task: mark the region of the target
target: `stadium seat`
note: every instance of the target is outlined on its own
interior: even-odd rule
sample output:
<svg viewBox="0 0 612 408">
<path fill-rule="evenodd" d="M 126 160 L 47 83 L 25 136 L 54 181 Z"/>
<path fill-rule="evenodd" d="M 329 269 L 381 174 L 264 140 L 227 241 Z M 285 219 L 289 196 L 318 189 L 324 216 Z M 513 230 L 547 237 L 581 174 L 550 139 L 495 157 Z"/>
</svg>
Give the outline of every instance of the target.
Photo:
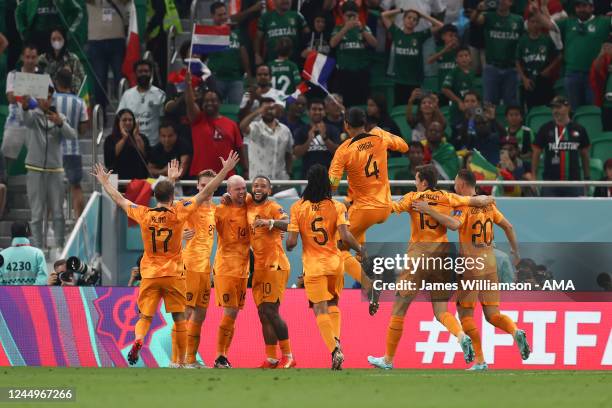
<svg viewBox="0 0 612 408">
<path fill-rule="evenodd" d="M 602 160 L 595 158 L 591 158 L 589 164 L 590 166 L 590 170 L 591 180 L 600 180 L 603 176 L 604 173 L 603 164 Z"/>
<path fill-rule="evenodd" d="M 391 118 L 395 121 L 399 128 L 400 129 L 402 138 L 408 142 L 412 141 L 411 140 L 411 129 L 406 119 L 405 112 L 405 105 L 403 106 L 399 106 L 394 108 L 391 114 Z M 404 108 L 402 109 L 399 108 Z"/>
<path fill-rule="evenodd" d="M 603 131 L 601 117 L 601 109 L 596 106 L 580 106 L 576 111 L 574 115 L 573 120 L 584 127 L 590 137 L 593 135 L 599 134 Z"/>
<path fill-rule="evenodd" d="M 591 156 L 592 158 L 601 160 L 603 162 L 612 157 L 612 140 L 601 140 L 591 144 Z"/>
<path fill-rule="evenodd" d="M 496 119 L 503 127 L 507 126 L 507 124 L 505 114 L 506 106 L 502 105 L 498 105 L 496 108 Z"/>
<path fill-rule="evenodd" d="M 294 158 L 292 162 L 292 166 L 291 173 L 292 171 L 291 178 L 294 179 L 301 179 L 302 175 L 302 167 L 303 161 L 301 157 L 297 158 Z"/>
<path fill-rule="evenodd" d="M 228 117 L 228 118 L 237 122 L 238 122 L 239 105 L 227 104 L 222 104 L 220 107 L 219 113 L 224 116 Z"/>
<path fill-rule="evenodd" d="M 529 112 L 527 116 L 526 122 L 527 126 L 531 128 L 535 134 L 543 124 L 548 122 L 552 120 L 552 112 L 549 106 L 538 106 L 532 108 Z"/>
<path fill-rule="evenodd" d="M 404 173 L 408 167 L 409 167 L 410 163 L 407 157 L 397 157 L 393 158 L 388 158 L 388 171 L 389 179 L 392 180 L 398 179 L 399 174 L 403 171 Z"/>
<path fill-rule="evenodd" d="M 601 131 L 601 132 L 591 134 L 591 133 L 588 134 L 591 144 L 601 141 L 612 141 L 612 132 L 605 132 Z"/>
<path fill-rule="evenodd" d="M 438 93 L 439 91 L 439 87 L 438 76 L 427 76 L 429 77 L 425 77 L 422 88 L 426 90 L 429 90 L 433 92 Z"/>
</svg>

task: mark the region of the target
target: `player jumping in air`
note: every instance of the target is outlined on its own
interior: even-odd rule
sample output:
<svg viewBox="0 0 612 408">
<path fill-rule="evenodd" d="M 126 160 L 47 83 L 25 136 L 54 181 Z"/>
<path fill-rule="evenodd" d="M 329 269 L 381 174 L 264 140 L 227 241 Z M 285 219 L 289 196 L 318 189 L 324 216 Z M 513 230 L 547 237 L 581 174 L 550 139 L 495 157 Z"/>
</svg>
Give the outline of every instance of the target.
<svg viewBox="0 0 612 408">
<path fill-rule="evenodd" d="M 185 294 L 185 281 L 181 256 L 183 227 L 186 220 L 204 201 L 208 199 L 238 162 L 240 157 L 232 151 L 226 160 L 221 159 L 223 167 L 220 173 L 203 189 L 191 199 L 174 203 L 174 185 L 171 181 L 165 180 L 158 182 L 154 189 L 154 195 L 157 201 L 156 207 L 151 208 L 134 204 L 123 196 L 111 184 L 109 179 L 111 172 L 106 170 L 101 164 L 95 164 L 92 175 L 96 177 L 112 200 L 124 210 L 130 218 L 136 221 L 140 226 L 144 249 L 144 253 L 140 266 L 142 280 L 139 288 L 138 305 L 140 316 L 135 328 L 135 341 L 127 357 L 130 364 L 134 365 L 138 360 L 143 341 L 148 331 L 161 299 L 164 300 L 166 312 L 171 313 L 176 326 L 176 338 L 178 362 L 179 366 L 183 365 L 186 347 Z M 169 164 L 169 172 L 178 167 L 178 162 L 174 161 Z"/>
<path fill-rule="evenodd" d="M 250 234 L 250 240 L 254 258 L 254 268 L 252 282 L 252 291 L 254 300 L 257 306 L 265 344 L 267 359 L 258 367 L 263 368 L 293 368 L 296 364 L 291 351 L 287 325 L 280 315 L 279 307 L 282 300 L 289 275 L 290 267 L 289 261 L 283 249 L 281 232 L 287 230 L 289 217 L 280 205 L 268 198 L 272 192 L 270 180 L 264 176 L 257 176 L 253 179 L 252 190 L 252 198 L 247 199 L 247 216 Z M 280 362 L 277 357 L 277 343 L 281 350 L 282 356 Z"/>
<path fill-rule="evenodd" d="M 397 151 L 403 153 L 408 152 L 408 144 L 400 137 L 376 127 L 366 132 L 366 114 L 361 108 L 351 108 L 348 112 L 344 125 L 349 137 L 336 150 L 329 169 L 329 177 L 335 192 L 346 170 L 349 189 L 348 195 L 352 201 L 347 205 L 350 224 L 349 230 L 362 246 L 365 242 L 366 232 L 371 226 L 385 222 L 391 212 L 391 197 L 387 165 L 387 150 Z M 379 291 L 373 290 L 372 281 L 366 276 L 362 276 L 362 269 L 359 261 L 347 251 L 343 251 L 345 270 L 350 276 L 361 284 L 365 291 L 370 292 L 370 314 L 374 315 L 378 309 L 378 303 Z"/>
<path fill-rule="evenodd" d="M 415 179 L 417 191 L 408 193 L 398 202 L 392 202 L 392 209 L 394 213 L 409 212 L 411 220 L 411 234 L 407 257 L 428 259 L 435 266 L 428 265 L 413 271 L 409 269 L 402 271 L 398 278 L 398 282 L 413 282 L 415 290 L 408 288 L 397 291 L 388 328 L 386 342 L 386 354 L 382 357 L 368 356 L 368 362 L 373 366 L 384 369 L 393 369 L 393 359 L 403 331 L 404 318 L 411 302 L 416 296 L 424 283 L 451 283 L 454 271 L 445 269 L 440 266 L 436 267 L 436 258 L 445 258 L 449 252 L 446 223 L 437 221 L 423 212 L 423 203 L 435 206 L 443 213 L 449 213 L 454 209 L 463 205 L 482 207 L 493 201 L 489 196 L 463 197 L 437 189 L 437 173 L 432 164 L 418 167 Z M 442 324 L 458 339 L 463 351 L 465 361 L 469 363 L 474 360 L 474 352 L 470 337 L 464 333 L 459 322 L 448 310 L 448 301 L 453 292 L 446 290 L 429 290 L 435 318 Z"/>
<path fill-rule="evenodd" d="M 232 368 L 227 356 L 235 330 L 235 321 L 239 311 L 244 307 L 249 271 L 249 256 L 250 240 L 247 219 L 246 194 L 246 182 L 241 176 L 233 175 L 227 181 L 227 191 L 231 198 L 231 204 L 221 204 L 215 208 L 215 221 L 218 240 L 213 269 L 216 303 L 223 308 L 223 316 L 218 329 L 217 352 L 217 357 L 214 364 L 214 368 Z"/>
<path fill-rule="evenodd" d="M 298 233 L 301 237 L 303 248 L 302 256 L 305 291 L 308 299 L 312 304 L 318 327 L 322 337 L 332 357 L 332 370 L 341 370 L 344 358 L 340 344 L 340 334 L 341 316 L 337 304 L 343 285 L 343 274 L 344 266 L 340 251 L 334 238 L 338 232 L 343 243 L 365 258 L 365 249 L 358 243 L 349 230 L 345 206 L 331 198 L 332 191 L 326 168 L 320 165 L 313 165 L 308 172 L 308 182 L 301 199 L 292 205 L 290 213 L 290 223 L 288 227 L 287 250 L 291 251 L 297 245 Z M 330 313 L 333 307 L 335 313 Z"/>
<path fill-rule="evenodd" d="M 423 212 L 439 222 L 445 223 L 453 230 L 459 230 L 460 253 L 463 258 L 469 257 L 473 259 L 480 258 L 484 260 L 484 268 L 479 269 L 475 266 L 465 271 L 461 276 L 462 281 L 484 281 L 498 283 L 496 260 L 493 247 L 494 233 L 493 225 L 495 224 L 502 228 L 510 244 L 514 263 L 518 263 L 520 258 L 518 245 L 512 225 L 508 222 L 497 208 L 494 202 L 486 206 L 478 208 L 465 206 L 460 207 L 456 210 L 457 215 L 453 217 L 437 212 L 434 208 L 424 204 L 421 208 Z M 530 354 L 530 348 L 524 331 L 517 328 L 515 323 L 507 316 L 500 313 L 499 306 L 500 295 L 498 290 L 483 291 L 463 289 L 461 285 L 457 297 L 457 308 L 464 332 L 471 338 L 475 353 L 475 364 L 467 370 L 474 371 L 482 371 L 488 368 L 483 355 L 480 335 L 473 318 L 474 310 L 477 299 L 481 303 L 486 320 L 496 327 L 512 335 L 516 341 L 522 359 L 526 360 Z M 475 187 L 476 181 L 474 174 L 468 170 L 461 170 L 455 178 L 455 191 L 462 196 L 472 197 L 476 195 Z"/>
</svg>

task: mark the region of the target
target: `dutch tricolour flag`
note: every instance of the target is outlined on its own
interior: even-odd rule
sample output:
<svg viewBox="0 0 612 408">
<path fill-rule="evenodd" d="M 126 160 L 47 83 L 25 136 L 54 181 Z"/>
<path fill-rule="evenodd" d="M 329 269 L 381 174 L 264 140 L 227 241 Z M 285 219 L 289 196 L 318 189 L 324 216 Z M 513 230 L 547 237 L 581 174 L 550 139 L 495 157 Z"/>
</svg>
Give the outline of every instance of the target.
<svg viewBox="0 0 612 408">
<path fill-rule="evenodd" d="M 194 27 L 192 37 L 192 54 L 201 55 L 206 55 L 211 53 L 225 50 L 229 48 L 230 42 L 230 29 L 229 25 L 217 26 L 196 25 Z"/>
<path fill-rule="evenodd" d="M 335 67 L 335 60 L 323 54 L 313 51 L 307 56 L 302 73 L 302 78 L 320 86 L 325 87 L 329 78 L 331 75 Z"/>
<path fill-rule="evenodd" d="M 296 90 L 284 100 L 287 105 L 294 103 L 300 95 L 305 94 L 308 92 L 310 87 L 308 85 L 305 81 L 302 81 L 297 87 L 296 85 Z"/>
</svg>

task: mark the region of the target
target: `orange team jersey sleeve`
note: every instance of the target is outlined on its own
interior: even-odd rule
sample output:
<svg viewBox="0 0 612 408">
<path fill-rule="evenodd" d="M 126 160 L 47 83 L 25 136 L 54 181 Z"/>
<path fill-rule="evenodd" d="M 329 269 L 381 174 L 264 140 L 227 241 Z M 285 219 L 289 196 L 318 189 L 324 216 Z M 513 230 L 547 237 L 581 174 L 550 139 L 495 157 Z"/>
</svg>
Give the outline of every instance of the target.
<svg viewBox="0 0 612 408">
<path fill-rule="evenodd" d="M 388 150 L 396 151 L 402 153 L 408 152 L 409 148 L 408 144 L 404 139 L 397 135 L 395 135 L 378 127 L 374 127 L 370 132 L 370 133 L 378 135 L 382 137 L 386 144 Z"/>
<path fill-rule="evenodd" d="M 338 225 L 348 225 L 346 214 L 346 208 L 340 203 L 334 200 L 324 200 L 318 203 L 312 203 L 302 199 L 291 206 L 289 232 L 299 232 L 302 240 L 302 259 L 305 276 L 311 276 L 334 275 L 341 272 L 341 265 L 340 251 L 337 246 L 336 237 Z"/>
<path fill-rule="evenodd" d="M 215 222 L 218 240 L 214 263 L 214 274 L 220 276 L 231 276 L 241 278 L 247 278 L 249 270 L 249 255 L 250 241 L 247 218 L 247 206 L 238 207 L 232 205 L 228 206 L 221 204 L 215 209 Z"/>
<path fill-rule="evenodd" d="M 215 205 L 211 203 L 209 204 L 202 204 L 188 219 L 185 224 L 185 228 L 195 230 L 195 234 L 193 238 L 187 241 L 186 245 L 183 251 L 183 262 L 187 270 L 197 272 L 210 272 L 210 258 L 214 241 L 215 227 Z"/>
<path fill-rule="evenodd" d="M 401 210 L 409 212 L 411 219 L 411 235 L 410 242 L 437 243 L 444 242 L 448 242 L 447 233 L 447 228 L 428 215 L 411 209 L 412 202 L 417 201 L 425 201 L 437 211 L 450 216 L 452 208 L 449 204 L 449 198 L 447 192 L 440 190 L 424 190 L 426 191 L 409 193 L 405 197 L 413 194 L 409 203 L 404 199 L 397 205 Z"/>
<path fill-rule="evenodd" d="M 407 212 L 411 211 L 412 202 L 415 192 L 410 192 L 405 195 L 398 201 L 392 201 L 391 206 L 392 212 L 397 213 Z"/>
<path fill-rule="evenodd" d="M 250 241 L 254 256 L 254 262 L 255 270 L 270 269 L 276 270 L 280 269 L 285 270 L 289 270 L 289 262 L 282 245 L 282 240 L 281 231 L 275 228 L 270 230 L 268 226 L 255 228 L 254 224 L 257 219 L 269 219 L 276 220 L 287 219 L 288 215 L 278 203 L 268 199 L 265 203 L 258 205 L 251 203 L 247 208 L 247 216 L 250 234 Z"/>
</svg>

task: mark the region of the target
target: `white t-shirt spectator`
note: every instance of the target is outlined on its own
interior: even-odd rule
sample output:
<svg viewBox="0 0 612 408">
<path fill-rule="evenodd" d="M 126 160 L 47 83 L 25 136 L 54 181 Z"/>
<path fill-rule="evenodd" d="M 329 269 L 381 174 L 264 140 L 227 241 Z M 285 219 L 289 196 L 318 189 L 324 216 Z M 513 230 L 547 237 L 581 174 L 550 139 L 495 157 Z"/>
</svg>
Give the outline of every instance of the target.
<svg viewBox="0 0 612 408">
<path fill-rule="evenodd" d="M 139 126 L 140 133 L 145 135 L 152 146 L 156 145 L 159 141 L 159 129 L 160 119 L 163 115 L 166 97 L 164 91 L 152 85 L 148 90 L 142 93 L 135 87 L 128 89 L 123 95 L 119 104 L 118 111 L 122 109 L 130 109 L 134 114 Z"/>
<path fill-rule="evenodd" d="M 406 11 L 411 9 L 430 16 L 433 14 L 442 13 L 446 8 L 446 4 L 444 0 L 393 0 L 394 8 L 400 8 Z M 422 31 L 431 27 L 431 24 L 421 17 L 414 31 Z M 403 13 L 399 13 L 395 19 L 395 24 L 401 29 L 403 29 Z"/>
<path fill-rule="evenodd" d="M 289 175 L 286 170 L 286 153 L 292 154 L 293 148 L 293 138 L 291 132 L 287 126 L 275 120 L 277 126 L 273 129 L 265 124 L 263 120 L 259 119 L 250 123 L 249 128 L 249 134 L 245 136 L 244 143 L 248 145 L 249 169 L 249 174 L 251 178 L 262 174 L 272 180 L 276 179 L 285 180 L 289 179 Z"/>
<path fill-rule="evenodd" d="M 277 104 L 284 106 L 284 101 L 287 96 L 281 91 L 274 88 L 270 88 L 266 93 L 261 96 L 263 97 L 270 98 L 274 99 Z M 244 92 L 240 105 L 240 109 L 244 108 L 247 104 L 249 99 L 249 92 Z M 259 100 L 256 99 L 253 103 L 251 111 L 258 109 L 260 105 Z"/>
</svg>

